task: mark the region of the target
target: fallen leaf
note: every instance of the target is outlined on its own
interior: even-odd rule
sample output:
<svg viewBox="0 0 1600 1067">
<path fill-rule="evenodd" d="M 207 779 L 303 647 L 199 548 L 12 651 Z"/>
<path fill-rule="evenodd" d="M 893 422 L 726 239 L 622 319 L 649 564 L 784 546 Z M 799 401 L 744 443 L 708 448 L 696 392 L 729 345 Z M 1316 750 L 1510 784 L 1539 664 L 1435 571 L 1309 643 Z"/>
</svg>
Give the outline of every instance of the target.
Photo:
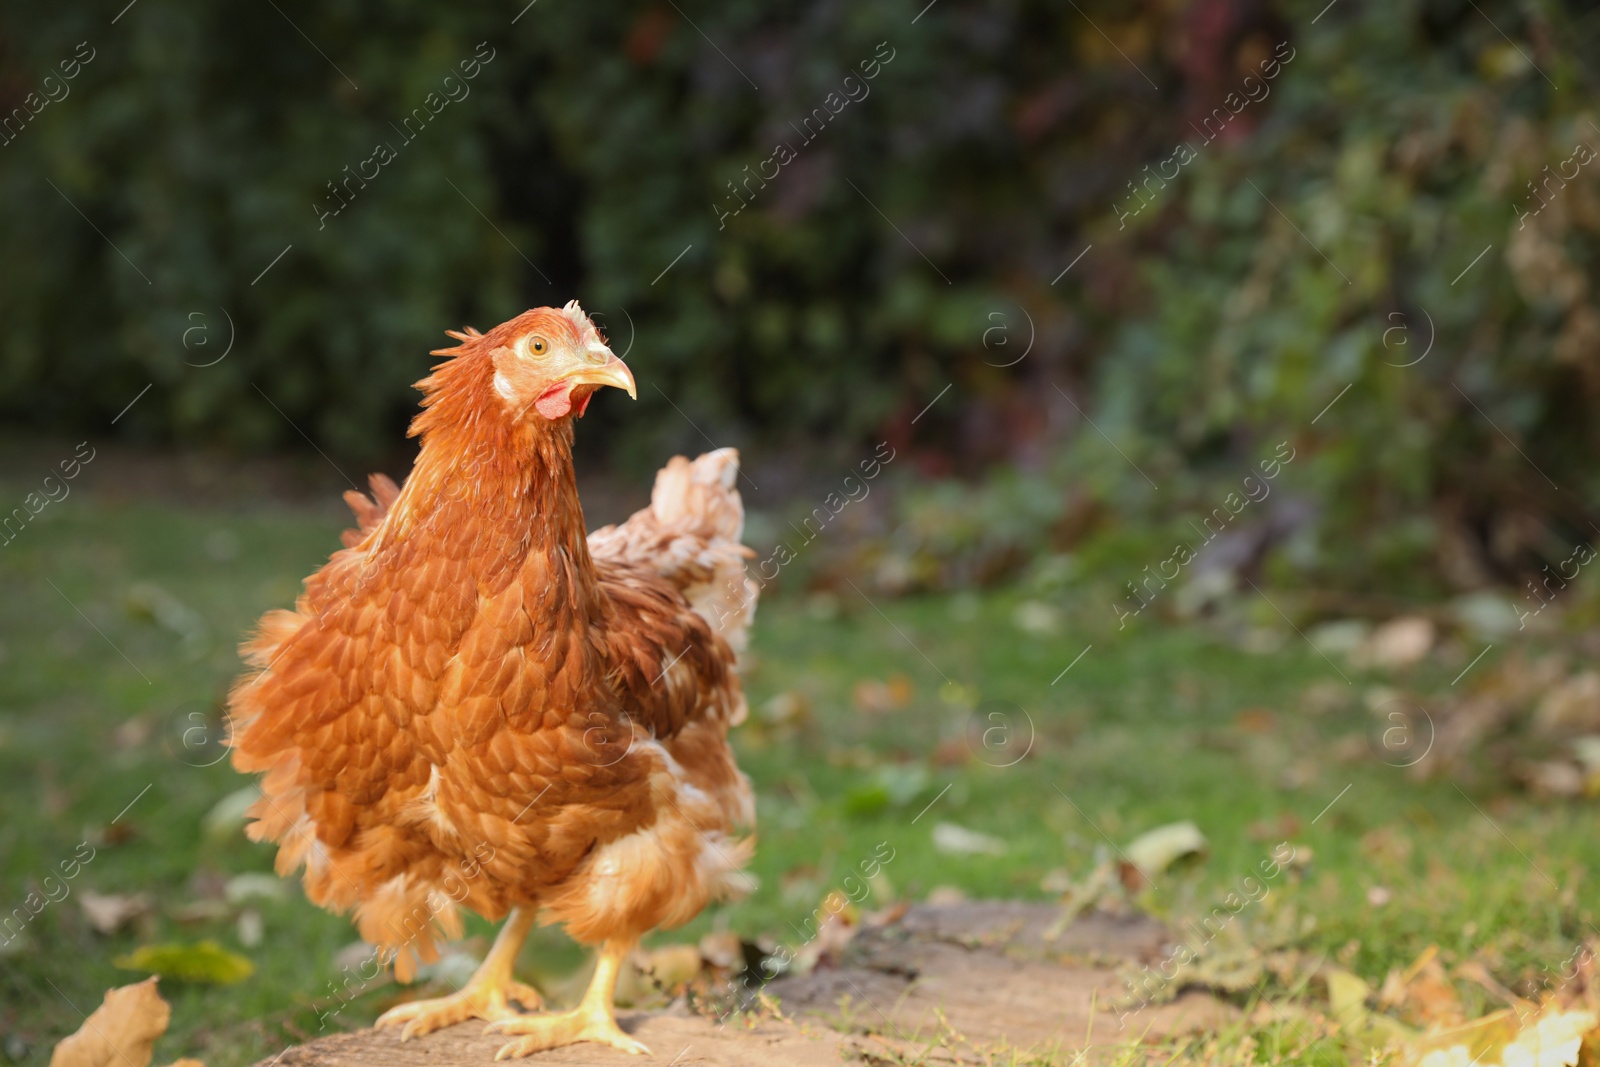
<svg viewBox="0 0 1600 1067">
<path fill-rule="evenodd" d="M 1539 733 L 1548 737 L 1562 737 L 1600 732 L 1600 671 L 1587 670 L 1570 677 L 1547 692 L 1539 704 L 1534 717 L 1534 724 Z"/>
<path fill-rule="evenodd" d="M 814 933 L 797 948 L 791 966 L 792 973 L 808 974 L 824 962 L 836 963 L 844 950 L 860 930 L 860 912 L 843 893 L 835 891 L 827 896 L 815 911 L 818 918 Z"/>
<path fill-rule="evenodd" d="M 51 1067 L 148 1067 L 155 1042 L 165 1031 L 170 1020 L 170 1007 L 156 989 L 158 979 L 153 976 L 147 980 L 107 991 L 100 1006 L 88 1016 L 79 1030 L 61 1041 L 55 1048 L 50 1061 Z"/>
<path fill-rule="evenodd" d="M 1136 881 L 1151 881 L 1182 858 L 1203 854 L 1207 848 L 1206 838 L 1193 822 L 1185 820 L 1155 828 L 1139 836 L 1122 851 L 1125 861 L 1123 874 L 1125 884 L 1132 878 Z M 1138 885 L 1129 885 L 1130 890 L 1135 890 Z"/>
<path fill-rule="evenodd" d="M 233 876 L 226 882 L 223 894 L 224 898 L 229 904 L 238 905 L 253 899 L 262 899 L 276 901 L 285 899 L 288 894 L 287 883 L 276 875 L 258 872 L 250 872 Z"/>
<path fill-rule="evenodd" d="M 1351 972 L 1338 968 L 1329 968 L 1324 975 L 1328 990 L 1330 1011 L 1336 1021 L 1346 1028 L 1357 1028 L 1365 1022 L 1367 1013 L 1366 1002 L 1372 991 L 1366 982 Z"/>
<path fill-rule="evenodd" d="M 143 946 L 126 955 L 115 958 L 113 964 L 122 969 L 146 971 L 176 980 L 200 983 L 231 984 L 244 980 L 254 973 L 254 964 L 247 958 L 228 951 L 213 940 L 208 939 L 192 944 L 170 943 Z"/>
<path fill-rule="evenodd" d="M 801 723 L 809 717 L 810 711 L 809 702 L 804 694 L 796 690 L 786 690 L 776 694 L 765 702 L 761 707 L 761 717 L 767 723 L 774 726 L 785 726 Z"/>
<path fill-rule="evenodd" d="M 963 738 L 947 738 L 936 746 L 929 758 L 932 764 L 939 767 L 949 767 L 958 766 L 973 760 L 972 746 Z"/>
<path fill-rule="evenodd" d="M 857 682 L 853 689 L 853 698 L 857 708 L 866 712 L 881 713 L 901 709 L 909 704 L 914 694 L 914 688 L 909 678 L 902 674 L 896 674 L 885 681 L 873 678 L 863 679 Z"/>
<path fill-rule="evenodd" d="M 1048 636 L 1058 631 L 1060 627 L 1060 611 L 1052 605 L 1041 601 L 1029 600 L 1017 604 L 1012 616 L 1013 624 L 1024 633 L 1042 636 Z"/>
<path fill-rule="evenodd" d="M 1264 708 L 1248 708 L 1239 712 L 1235 717 L 1234 722 L 1235 728 L 1245 733 L 1254 734 L 1266 734 L 1272 732 L 1276 726 L 1276 717 L 1272 711 Z"/>
<path fill-rule="evenodd" d="M 1566 761 L 1547 760 L 1526 764 L 1521 769 L 1521 776 L 1534 794 L 1544 798 L 1572 798 L 1582 796 L 1585 788 L 1585 775 L 1579 767 Z"/>
<path fill-rule="evenodd" d="M 1409 836 L 1391 825 L 1385 825 L 1373 830 L 1362 836 L 1359 843 L 1363 855 L 1369 859 L 1382 862 L 1401 864 L 1409 862 L 1413 853 L 1413 845 Z"/>
<path fill-rule="evenodd" d="M 1433 1028 L 1461 1025 L 1464 1019 L 1458 994 L 1449 980 L 1439 959 L 1439 946 L 1435 944 L 1426 948 L 1404 972 L 1392 972 L 1386 979 L 1379 996 L 1379 1006 L 1389 1009 L 1397 1009 L 1410 1021 Z"/>
<path fill-rule="evenodd" d="M 203 899 L 172 906 L 167 910 L 167 915 L 176 922 L 185 925 L 195 925 L 226 920 L 233 915 L 234 908 L 223 900 Z"/>
<path fill-rule="evenodd" d="M 1600 735 L 1590 734 L 1571 739 L 1570 746 L 1583 771 L 1585 795 L 1591 797 L 1600 795 Z"/>
<path fill-rule="evenodd" d="M 707 933 L 701 938 L 698 948 L 705 961 L 716 967 L 732 970 L 743 962 L 745 958 L 743 942 L 738 935 L 727 931 Z"/>
<path fill-rule="evenodd" d="M 1544 1014 L 1533 1027 L 1524 1028 L 1506 1048 L 1500 1058 L 1505 1067 L 1573 1067 L 1577 1062 L 1584 1035 L 1596 1026 L 1596 1016 L 1587 1010 Z"/>
<path fill-rule="evenodd" d="M 1040 881 L 1039 886 L 1041 891 L 1055 895 L 1060 895 L 1072 890 L 1074 882 L 1071 872 L 1065 868 L 1058 867 L 1047 871 Z"/>
<path fill-rule="evenodd" d="M 258 948 L 264 938 L 264 920 L 262 915 L 256 908 L 245 908 L 240 913 L 236 926 L 236 931 L 240 944 L 246 948 Z"/>
<path fill-rule="evenodd" d="M 202 820 L 202 826 L 206 836 L 218 838 L 235 836 L 242 828 L 246 819 L 246 810 L 262 797 L 257 785 L 249 785 L 227 794 L 217 802 Z"/>
<path fill-rule="evenodd" d="M 1416 1062 L 1421 1067 L 1575 1067 L 1586 1035 L 1596 1028 L 1596 1015 L 1588 1011 L 1563 1011 L 1551 1005 L 1530 1025 L 1525 1025 L 1506 1041 L 1502 1035 L 1513 1018 L 1510 1012 L 1498 1012 L 1461 1028 L 1460 1039 L 1429 1051 Z"/>
<path fill-rule="evenodd" d="M 978 693 L 976 689 L 948 679 L 939 689 L 939 697 L 946 703 L 952 706 L 968 710 L 977 706 L 978 700 Z"/>
<path fill-rule="evenodd" d="M 1301 693 L 1300 702 L 1305 711 L 1314 715 L 1321 715 L 1340 710 L 1346 707 L 1350 700 L 1349 687 L 1329 679 L 1311 684 Z"/>
<path fill-rule="evenodd" d="M 150 739 L 154 723 L 149 716 L 135 716 L 120 723 L 113 732 L 112 737 L 116 748 L 124 751 L 141 747 Z"/>
<path fill-rule="evenodd" d="M 966 855 L 1002 855 L 1007 849 L 1005 842 L 995 837 L 948 822 L 940 822 L 935 825 L 932 836 L 935 848 L 941 852 Z"/>
<path fill-rule="evenodd" d="M 1285 812 L 1270 820 L 1259 820 L 1250 824 L 1246 833 L 1253 842 L 1280 841 L 1294 837 L 1301 829 L 1301 822 L 1293 813 Z"/>
<path fill-rule="evenodd" d="M 1351 655 L 1366 642 L 1371 632 L 1371 626 L 1365 620 L 1347 619 L 1321 623 L 1311 628 L 1306 637 L 1314 647 L 1329 653 Z"/>
<path fill-rule="evenodd" d="M 1381 625 L 1364 641 L 1352 651 L 1350 656 L 1352 663 L 1359 667 L 1400 668 L 1412 665 L 1424 658 L 1434 645 L 1435 627 L 1431 620 L 1421 616 L 1402 616 Z"/>
<path fill-rule="evenodd" d="M 79 904 L 90 924 L 98 933 L 108 936 L 113 935 L 133 921 L 151 912 L 153 907 L 150 897 L 146 894 L 101 894 L 86 888 L 79 893 Z"/>
<path fill-rule="evenodd" d="M 903 673 L 897 673 L 890 676 L 887 680 L 890 697 L 896 707 L 904 707 L 909 705 L 915 696 L 915 689 L 914 684 L 909 676 Z"/>
</svg>

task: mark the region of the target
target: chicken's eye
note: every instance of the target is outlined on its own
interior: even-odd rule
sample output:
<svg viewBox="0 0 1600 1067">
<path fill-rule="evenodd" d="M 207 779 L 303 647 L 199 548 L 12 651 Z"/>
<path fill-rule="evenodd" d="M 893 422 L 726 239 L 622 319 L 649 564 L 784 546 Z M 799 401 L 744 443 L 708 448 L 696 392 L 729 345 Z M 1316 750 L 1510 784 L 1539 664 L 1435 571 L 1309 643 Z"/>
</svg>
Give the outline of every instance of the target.
<svg viewBox="0 0 1600 1067">
<path fill-rule="evenodd" d="M 528 347 L 530 352 L 534 355 L 541 356 L 547 353 L 549 349 L 547 341 L 541 337 L 535 337 L 530 340 Z"/>
</svg>

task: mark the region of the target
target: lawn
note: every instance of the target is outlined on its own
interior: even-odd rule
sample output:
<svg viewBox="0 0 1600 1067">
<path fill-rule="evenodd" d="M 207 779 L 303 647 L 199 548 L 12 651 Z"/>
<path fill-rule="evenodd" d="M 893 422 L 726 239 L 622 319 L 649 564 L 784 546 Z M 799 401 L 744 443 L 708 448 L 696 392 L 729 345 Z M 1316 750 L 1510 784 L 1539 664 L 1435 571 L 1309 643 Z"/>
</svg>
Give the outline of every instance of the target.
<svg viewBox="0 0 1600 1067">
<path fill-rule="evenodd" d="M 760 606 L 748 682 L 753 713 L 735 740 L 759 796 L 758 891 L 655 941 L 689 940 L 715 928 L 792 944 L 822 898 L 886 847 L 871 906 L 951 887 L 968 895 L 1051 899 L 1151 828 L 1191 819 L 1210 842 L 1204 858 L 1160 875 L 1137 901 L 1173 923 L 1209 913 L 1286 840 L 1298 857 L 1232 931 L 1334 960 L 1374 985 L 1434 944 L 1447 964 L 1479 960 L 1498 981 L 1523 992 L 1538 989 L 1593 929 L 1583 872 L 1600 860 L 1600 822 L 1593 807 L 1410 774 L 1385 762 L 1366 692 L 1392 678 L 1329 662 L 1286 626 L 1276 652 L 1245 651 L 1219 627 L 1146 625 L 1121 632 L 1093 585 L 1052 595 L 1058 625 L 1039 625 L 1036 593 L 872 600 L 848 586 L 837 593 L 777 596 Z M 118 502 L 83 491 L 48 509 L 0 554 L 0 916 L 37 891 L 58 896 L 0 949 L 0 1055 L 39 1065 L 108 988 L 140 977 L 113 962 L 143 944 L 211 939 L 254 962 L 254 975 L 228 986 L 162 981 L 175 1012 L 155 1062 L 192 1054 L 213 1067 L 244 1065 L 316 1032 L 354 935 L 348 920 L 310 907 L 292 884 L 279 898 L 241 873 L 271 873 L 272 850 L 246 841 L 235 825 L 205 826 L 220 801 L 248 784 L 224 759 L 219 702 L 237 669 L 234 642 L 264 609 L 287 604 L 348 522 L 335 508 L 299 509 L 268 503 L 232 507 Z M 81 906 L 88 892 L 150 895 L 152 913 L 111 937 L 94 932 Z M 552 931 L 539 932 L 521 957 L 524 974 L 548 983 L 582 965 L 582 955 Z M 1402 679 L 1410 692 L 1445 693 L 1475 650 L 1449 647 Z M 397 992 L 377 982 L 326 1024 L 345 1029 L 370 1021 Z M 998 839 L 1004 849 L 978 853 L 936 848 L 954 826 Z M 1502 644 L 1471 669 L 1486 672 L 1513 648 Z M 1274 996 L 1316 998 L 1317 990 L 1266 986 Z M 17 482 L 0 490 L 19 500 L 29 488 Z M 1484 990 L 1475 1011 L 1501 1006 Z"/>
</svg>

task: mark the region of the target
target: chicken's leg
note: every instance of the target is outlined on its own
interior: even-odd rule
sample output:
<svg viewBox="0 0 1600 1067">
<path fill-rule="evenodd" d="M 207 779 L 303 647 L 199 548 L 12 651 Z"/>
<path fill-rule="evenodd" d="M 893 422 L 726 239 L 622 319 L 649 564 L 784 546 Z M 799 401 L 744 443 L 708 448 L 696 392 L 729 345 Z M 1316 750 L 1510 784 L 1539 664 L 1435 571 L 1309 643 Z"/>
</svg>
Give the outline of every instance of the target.
<svg viewBox="0 0 1600 1067">
<path fill-rule="evenodd" d="M 614 1017 L 614 994 L 620 966 L 634 944 L 632 940 L 613 939 L 606 942 L 600 951 L 596 972 L 582 1000 L 575 1009 L 562 1013 L 517 1017 L 491 1022 L 484 1032 L 526 1035 L 503 1046 L 496 1055 L 497 1060 L 520 1056 L 586 1041 L 602 1043 L 633 1054 L 649 1053 L 649 1049 L 620 1030 Z"/>
<path fill-rule="evenodd" d="M 519 1019 L 523 1016 L 509 1005 L 513 999 L 533 1010 L 542 1006 L 542 999 L 534 988 L 513 980 L 513 965 L 534 920 L 535 909 L 513 909 L 485 959 L 464 988 L 450 996 L 415 1001 L 397 1006 L 380 1017 L 374 1025 L 379 1028 L 403 1024 L 402 1041 L 476 1017 L 492 1021 Z"/>
</svg>

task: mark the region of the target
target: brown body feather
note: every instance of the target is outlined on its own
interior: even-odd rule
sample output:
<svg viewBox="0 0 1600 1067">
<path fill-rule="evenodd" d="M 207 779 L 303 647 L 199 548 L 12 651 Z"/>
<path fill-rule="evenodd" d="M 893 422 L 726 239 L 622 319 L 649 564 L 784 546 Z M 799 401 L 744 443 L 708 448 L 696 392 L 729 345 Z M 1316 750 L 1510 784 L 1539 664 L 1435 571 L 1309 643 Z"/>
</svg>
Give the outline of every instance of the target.
<svg viewBox="0 0 1600 1067">
<path fill-rule="evenodd" d="M 703 590 L 717 582 L 745 592 L 735 455 L 726 450 L 662 471 L 670 492 L 623 526 L 598 532 L 592 553 L 571 468 L 572 422 L 495 418 L 490 354 L 527 316 L 483 335 L 469 334 L 425 383 L 421 454 L 403 490 L 375 475 L 373 498 L 347 493 L 360 527 L 307 583 L 293 611 L 269 612 L 244 651 L 253 668 L 231 692 L 235 766 L 264 775 L 250 835 L 279 842 L 279 873 L 304 865 L 307 896 L 333 910 L 355 908 L 362 937 L 393 952 L 402 979 L 436 955 L 435 936 L 459 936 L 458 906 L 495 920 L 514 907 L 539 908 L 583 942 L 631 936 L 688 919 L 725 892 L 750 846 L 731 835 L 754 818 L 749 784 L 736 767 L 725 734 L 745 709 L 734 665 L 753 597 L 733 613 L 710 610 Z"/>
</svg>

